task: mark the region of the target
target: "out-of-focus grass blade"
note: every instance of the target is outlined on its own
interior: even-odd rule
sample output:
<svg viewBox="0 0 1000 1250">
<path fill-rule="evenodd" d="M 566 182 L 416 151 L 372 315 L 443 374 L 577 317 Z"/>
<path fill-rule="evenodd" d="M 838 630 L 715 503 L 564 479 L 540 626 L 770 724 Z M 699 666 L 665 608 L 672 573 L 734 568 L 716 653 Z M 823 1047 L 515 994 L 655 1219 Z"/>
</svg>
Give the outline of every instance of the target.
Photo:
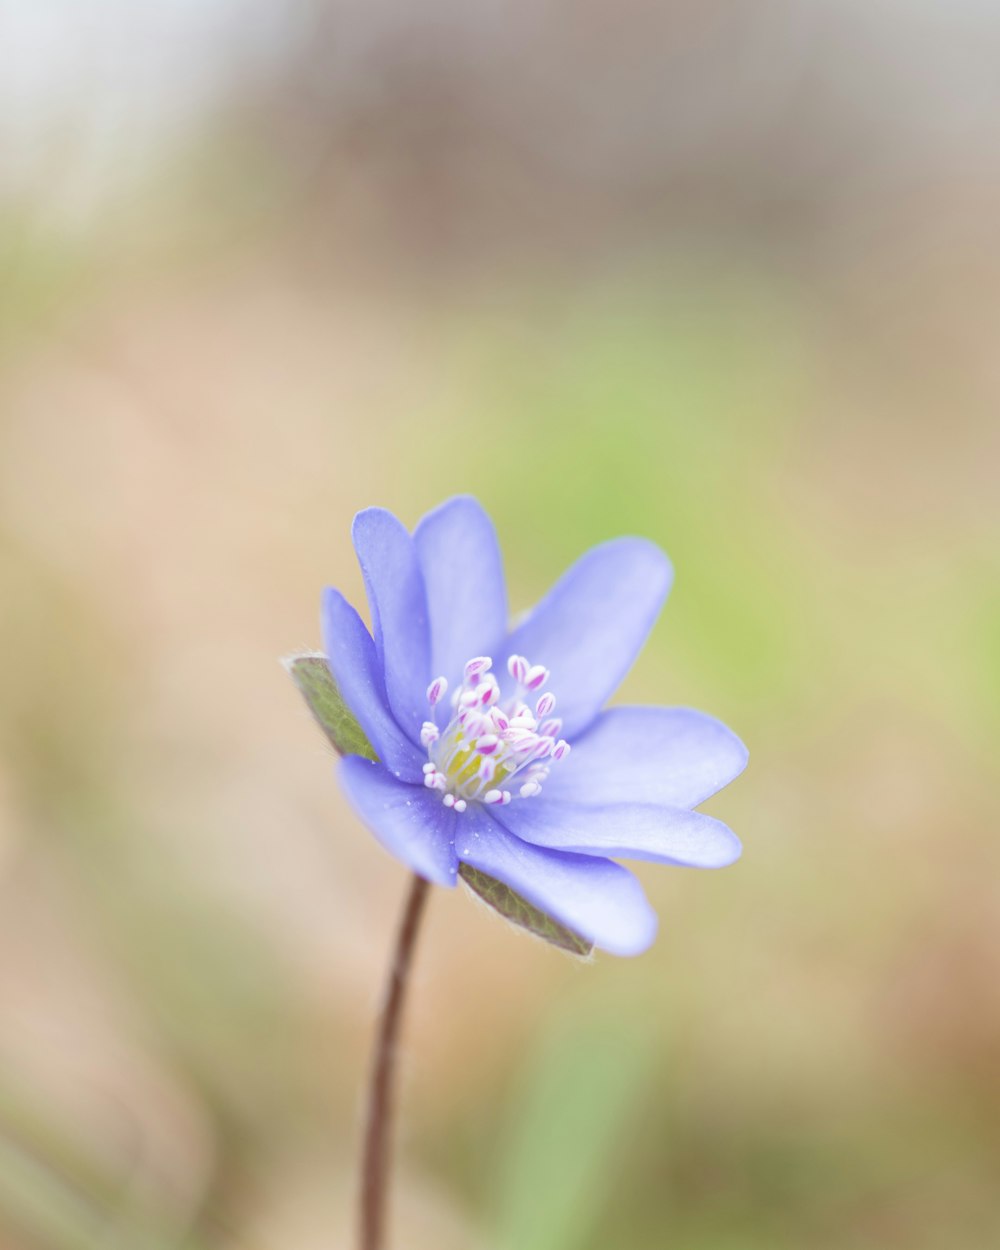
<svg viewBox="0 0 1000 1250">
<path fill-rule="evenodd" d="M 5 1234 L 16 1235 L 25 1250 L 123 1250 L 205 1250 L 187 1230 L 162 1227 L 153 1222 L 149 1214 L 136 1211 L 126 1194 L 120 1207 L 109 1204 L 105 1196 L 91 1195 L 66 1179 L 37 1156 L 0 1132 L 0 1245 Z"/>
<path fill-rule="evenodd" d="M 0 1134 L 0 1230 L 7 1228 L 29 1238 L 31 1243 L 53 1250 L 96 1250 L 102 1235 L 107 1233 L 107 1225 L 96 1206 L 70 1187 L 60 1183 L 48 1169 L 31 1155 Z"/>
<path fill-rule="evenodd" d="M 575 1250 L 605 1205 L 622 1158 L 624 1129 L 636 1108 L 649 1066 L 651 1050 L 640 1033 L 606 1019 L 562 1022 L 542 1038 L 534 1057 L 529 1056 L 523 1087 L 511 1102 L 509 1127 L 503 1139 L 497 1190 L 499 1244 L 503 1250 Z"/>
</svg>

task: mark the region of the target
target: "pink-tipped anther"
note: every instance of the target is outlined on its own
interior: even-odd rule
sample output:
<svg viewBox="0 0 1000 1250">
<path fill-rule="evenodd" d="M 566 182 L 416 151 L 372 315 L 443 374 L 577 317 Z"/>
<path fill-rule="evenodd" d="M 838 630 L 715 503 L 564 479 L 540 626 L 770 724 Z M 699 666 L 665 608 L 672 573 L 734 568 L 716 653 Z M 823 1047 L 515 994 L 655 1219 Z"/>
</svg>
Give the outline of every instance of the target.
<svg viewBox="0 0 1000 1250">
<path fill-rule="evenodd" d="M 556 701 L 554 695 L 550 692 L 546 692 L 537 700 L 535 710 L 536 715 L 539 719 L 543 719 L 549 716 L 554 709 Z"/>
<path fill-rule="evenodd" d="M 541 688 L 549 678 L 549 670 L 542 665 L 533 665 L 528 670 L 523 683 L 528 690 L 533 692 Z"/>
<path fill-rule="evenodd" d="M 437 704 L 447 691 L 448 685 L 447 679 L 443 676 L 439 676 L 432 681 L 427 689 L 426 696 L 429 703 L 432 707 Z"/>
<path fill-rule="evenodd" d="M 537 744 L 533 750 L 531 756 L 532 761 L 541 760 L 550 755 L 554 748 L 555 744 L 551 738 L 542 737 L 538 739 Z"/>
<path fill-rule="evenodd" d="M 523 656 L 513 655 L 508 658 L 507 665 L 508 671 L 510 675 L 519 685 L 523 685 L 529 669 L 528 661 Z"/>
<path fill-rule="evenodd" d="M 537 740 L 537 736 L 533 730 L 525 727 L 519 727 L 512 725 L 505 733 L 505 740 L 512 749 L 519 752 L 533 750 Z"/>
<path fill-rule="evenodd" d="M 472 801 L 505 806 L 512 801 L 512 791 L 496 784 L 501 781 L 513 786 L 514 794 L 526 799 L 537 795 L 549 774 L 544 762 L 563 757 L 569 746 L 557 736 L 562 722 L 551 715 L 556 705 L 555 694 L 539 692 L 550 676 L 544 665 L 530 665 L 525 656 L 511 655 L 506 666 L 517 686 L 504 698 L 489 657 L 475 657 L 464 666 L 462 681 L 449 699 L 454 712 L 444 729 L 433 721 L 425 721 L 421 729 L 421 741 L 428 751 L 428 762 L 424 767 L 424 785 L 441 793 L 443 804 L 461 814 Z M 446 695 L 447 684 L 442 676 L 428 686 L 428 699 L 432 707 Z"/>
</svg>

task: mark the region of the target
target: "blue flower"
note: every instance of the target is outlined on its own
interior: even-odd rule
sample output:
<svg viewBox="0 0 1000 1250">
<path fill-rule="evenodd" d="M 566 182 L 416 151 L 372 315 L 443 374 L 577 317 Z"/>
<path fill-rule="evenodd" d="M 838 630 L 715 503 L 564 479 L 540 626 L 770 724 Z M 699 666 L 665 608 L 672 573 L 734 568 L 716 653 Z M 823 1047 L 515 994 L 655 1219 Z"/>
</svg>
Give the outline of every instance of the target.
<svg viewBox="0 0 1000 1250">
<path fill-rule="evenodd" d="M 339 764 L 339 777 L 357 813 L 386 848 L 416 873 L 441 885 L 454 886 L 461 866 L 503 883 L 526 902 L 589 943 L 619 955 L 636 955 L 652 943 L 658 922 L 635 876 L 615 860 L 631 859 L 705 868 L 727 866 L 740 855 L 740 842 L 724 824 L 693 809 L 743 771 L 748 755 L 740 740 L 716 719 L 687 708 L 604 707 L 641 649 L 672 583 L 672 566 L 655 544 L 640 538 L 620 538 L 591 549 L 572 566 L 530 614 L 510 628 L 500 551 L 491 521 L 475 499 L 457 496 L 422 518 L 412 536 L 390 512 L 373 507 L 357 514 L 352 533 L 368 596 L 374 636 L 338 590 L 324 592 L 322 618 L 325 652 L 341 696 L 367 736 L 378 760 L 348 754 Z"/>
</svg>

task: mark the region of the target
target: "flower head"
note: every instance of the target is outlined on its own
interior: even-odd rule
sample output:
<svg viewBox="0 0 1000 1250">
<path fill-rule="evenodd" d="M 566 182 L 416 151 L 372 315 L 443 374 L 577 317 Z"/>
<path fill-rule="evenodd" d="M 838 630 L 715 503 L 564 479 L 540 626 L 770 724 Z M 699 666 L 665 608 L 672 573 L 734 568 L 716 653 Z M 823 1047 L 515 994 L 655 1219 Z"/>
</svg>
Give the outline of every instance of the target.
<svg viewBox="0 0 1000 1250">
<path fill-rule="evenodd" d="M 653 941 L 657 921 L 636 877 L 615 860 L 634 859 L 698 867 L 722 867 L 739 857 L 740 842 L 724 824 L 693 809 L 743 771 L 748 754 L 739 739 L 716 719 L 686 708 L 604 707 L 642 647 L 671 585 L 672 567 L 654 543 L 623 537 L 592 549 L 579 559 L 526 618 L 510 629 L 500 552 L 491 522 L 475 499 L 457 496 L 423 518 L 411 535 L 389 511 L 372 508 L 357 514 L 352 532 L 371 610 L 372 634 L 338 590 L 324 592 L 322 622 L 328 666 L 343 701 L 372 746 L 369 755 L 347 754 L 338 767 L 342 784 L 360 817 L 387 849 L 424 878 L 451 887 L 460 875 L 495 905 L 502 890 L 512 920 L 526 908 L 587 949 L 593 945 L 623 956 L 639 953 Z"/>
</svg>

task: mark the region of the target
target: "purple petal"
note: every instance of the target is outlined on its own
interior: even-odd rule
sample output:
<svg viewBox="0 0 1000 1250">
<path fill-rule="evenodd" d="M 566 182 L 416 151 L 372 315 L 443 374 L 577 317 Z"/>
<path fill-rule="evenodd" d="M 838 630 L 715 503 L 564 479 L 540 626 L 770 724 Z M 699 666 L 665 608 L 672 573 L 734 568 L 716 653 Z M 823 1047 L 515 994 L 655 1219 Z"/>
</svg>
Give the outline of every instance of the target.
<svg viewBox="0 0 1000 1250">
<path fill-rule="evenodd" d="M 501 554 L 492 522 L 477 501 L 467 495 L 451 499 L 424 517 L 415 529 L 414 540 L 426 588 L 431 638 L 431 675 L 444 675 L 454 686 L 466 661 L 478 655 L 494 655 L 507 630 L 507 604 Z"/>
<path fill-rule="evenodd" d="M 417 740 L 419 728 L 427 713 L 425 693 L 429 680 L 430 655 L 429 632 L 425 589 L 413 540 L 401 523 L 387 510 L 370 507 L 358 513 L 353 522 L 352 536 L 365 584 L 371 612 L 376 650 L 384 671 L 385 688 L 395 719 L 413 740 Z"/>
<path fill-rule="evenodd" d="M 688 708 L 618 707 L 604 711 L 582 737 L 573 741 L 571 755 L 553 767 L 545 788 L 546 797 L 584 804 L 605 804 L 624 801 L 664 804 L 686 808 L 696 807 L 744 771 L 748 757 L 747 749 L 735 734 L 715 718 Z"/>
<path fill-rule="evenodd" d="M 397 724 L 389 709 L 374 643 L 357 612 L 338 591 L 329 588 L 324 591 L 321 617 L 324 645 L 332 673 L 344 700 L 358 721 L 383 764 L 398 778 L 409 781 L 420 781 L 426 756 L 410 741 Z"/>
<path fill-rule="evenodd" d="M 556 695 L 566 737 L 570 739 L 588 726 L 625 675 L 645 641 L 672 583 L 672 565 L 654 543 L 637 538 L 620 538 L 591 549 L 571 567 L 508 640 L 507 652 L 522 654 L 533 664 L 544 664 L 552 673 L 547 687 Z"/>
<path fill-rule="evenodd" d="M 496 819 L 518 837 L 539 846 L 571 852 L 652 861 L 688 867 L 713 868 L 725 867 L 740 857 L 741 845 L 735 834 L 719 821 L 701 813 L 654 804 L 622 803 L 598 806 L 580 806 L 551 799 L 547 795 L 517 801 L 497 811 Z"/>
<path fill-rule="evenodd" d="M 355 756 L 348 756 L 339 763 L 339 777 L 351 803 L 360 818 L 388 851 L 421 876 L 440 885 L 455 886 L 457 871 L 457 860 L 453 843 L 456 814 L 443 806 L 439 794 L 395 780 L 380 764 Z"/>
<path fill-rule="evenodd" d="M 601 948 L 617 955 L 636 955 L 652 944 L 658 921 L 633 873 L 607 859 L 543 849 L 517 838 L 499 825 L 485 809 L 471 807 L 457 819 L 455 848 L 461 860 L 502 881 L 540 909 Z"/>
</svg>

